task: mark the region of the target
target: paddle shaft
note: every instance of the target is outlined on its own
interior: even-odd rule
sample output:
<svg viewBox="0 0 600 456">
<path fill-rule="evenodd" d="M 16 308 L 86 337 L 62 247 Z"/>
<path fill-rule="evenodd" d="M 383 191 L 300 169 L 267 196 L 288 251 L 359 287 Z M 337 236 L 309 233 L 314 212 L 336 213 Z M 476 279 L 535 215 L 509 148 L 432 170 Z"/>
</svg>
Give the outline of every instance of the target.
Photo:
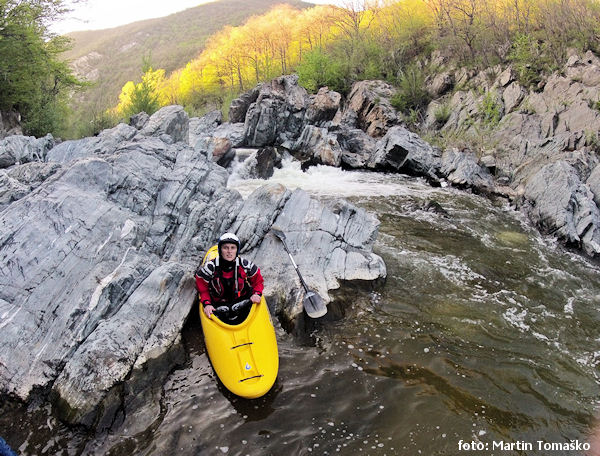
<svg viewBox="0 0 600 456">
<path fill-rule="evenodd" d="M 294 268 L 297 273 L 303 287 L 308 294 L 309 290 L 308 287 L 303 278 L 296 263 L 293 258 L 293 257 L 288 248 L 285 241 L 281 236 L 280 239 L 291 261 Z"/>
</svg>

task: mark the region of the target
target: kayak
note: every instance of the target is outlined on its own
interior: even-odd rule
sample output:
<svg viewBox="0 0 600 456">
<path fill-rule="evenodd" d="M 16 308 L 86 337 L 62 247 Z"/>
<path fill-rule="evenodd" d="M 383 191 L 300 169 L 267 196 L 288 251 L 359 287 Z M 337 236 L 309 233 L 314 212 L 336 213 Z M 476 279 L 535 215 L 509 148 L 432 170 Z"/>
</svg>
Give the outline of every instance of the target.
<svg viewBox="0 0 600 456">
<path fill-rule="evenodd" d="M 252 305 L 246 318 L 238 324 L 229 324 L 225 322 L 214 313 L 208 319 L 200 303 L 200 316 L 207 352 L 215 373 L 227 389 L 238 396 L 250 399 L 261 397 L 269 391 L 275 382 L 278 373 L 279 361 L 275 331 L 266 301 L 262 296 L 260 303 Z M 217 256 L 218 252 L 216 245 L 206 253 L 203 263 Z"/>
</svg>

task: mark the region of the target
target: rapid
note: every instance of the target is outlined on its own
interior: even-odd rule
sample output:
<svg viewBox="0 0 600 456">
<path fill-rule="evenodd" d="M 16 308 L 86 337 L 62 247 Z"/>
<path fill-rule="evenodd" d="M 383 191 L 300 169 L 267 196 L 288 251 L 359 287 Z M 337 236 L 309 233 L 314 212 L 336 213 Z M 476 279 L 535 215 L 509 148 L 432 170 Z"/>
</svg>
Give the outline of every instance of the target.
<svg viewBox="0 0 600 456">
<path fill-rule="evenodd" d="M 92 440 L 83 432 L 62 427 L 45 408 L 34 412 L 18 406 L 4 406 L 3 428 L 27 435 L 18 454 L 213 455 L 340 455 L 581 454 L 595 428 L 600 400 L 600 267 L 594 262 L 568 250 L 541 234 L 504 199 L 493 200 L 448 187 L 433 188 L 421 180 L 395 174 L 352 172 L 318 165 L 302 173 L 297 163 L 285 162 L 269 181 L 304 190 L 326 203 L 344 198 L 374 214 L 382 222 L 374 251 L 387 262 L 388 280 L 370 289 L 351 286 L 337 294 L 344 307 L 344 316 L 307 325 L 309 333 L 303 338 L 287 333 L 276 323 L 281 368 L 274 389 L 260 400 L 237 399 L 219 386 L 206 357 L 199 320 L 192 318 L 183 332 L 188 361 L 170 373 L 164 384 L 149 388 L 139 398 L 139 406 L 103 437 Z M 233 174 L 228 185 L 246 196 L 266 181 L 246 179 L 240 169 Z M 578 442 L 577 450 L 563 445 Z"/>
</svg>

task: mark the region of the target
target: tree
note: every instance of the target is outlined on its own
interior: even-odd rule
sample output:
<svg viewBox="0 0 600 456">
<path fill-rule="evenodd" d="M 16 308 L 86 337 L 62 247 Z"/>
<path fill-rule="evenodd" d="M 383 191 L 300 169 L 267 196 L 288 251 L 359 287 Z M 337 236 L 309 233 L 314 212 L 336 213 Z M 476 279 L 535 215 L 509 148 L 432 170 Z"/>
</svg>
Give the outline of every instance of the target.
<svg viewBox="0 0 600 456">
<path fill-rule="evenodd" d="M 84 86 L 75 77 L 67 64 L 59 60 L 59 55 L 69 47 L 70 41 L 64 37 L 57 36 L 50 32 L 49 24 L 67 11 L 64 0 L 0 0 L 0 109 L 6 111 L 18 111 L 23 119 L 23 126 L 26 133 L 40 136 L 58 129 L 66 107 L 66 100 L 72 90 Z"/>
</svg>

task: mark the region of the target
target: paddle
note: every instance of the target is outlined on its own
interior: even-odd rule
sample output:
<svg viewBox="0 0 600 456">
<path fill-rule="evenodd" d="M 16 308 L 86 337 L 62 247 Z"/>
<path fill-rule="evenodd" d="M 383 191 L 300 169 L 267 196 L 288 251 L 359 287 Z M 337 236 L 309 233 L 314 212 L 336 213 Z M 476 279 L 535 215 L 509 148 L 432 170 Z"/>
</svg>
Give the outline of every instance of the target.
<svg viewBox="0 0 600 456">
<path fill-rule="evenodd" d="M 308 316 L 312 318 L 319 318 L 327 313 L 327 308 L 321 297 L 314 291 L 308 288 L 285 242 L 286 238 L 285 233 L 280 229 L 272 226 L 271 230 L 281 241 L 290 259 L 292 264 L 298 275 L 301 283 L 305 291 L 305 295 L 303 301 L 303 306 Z"/>
</svg>

